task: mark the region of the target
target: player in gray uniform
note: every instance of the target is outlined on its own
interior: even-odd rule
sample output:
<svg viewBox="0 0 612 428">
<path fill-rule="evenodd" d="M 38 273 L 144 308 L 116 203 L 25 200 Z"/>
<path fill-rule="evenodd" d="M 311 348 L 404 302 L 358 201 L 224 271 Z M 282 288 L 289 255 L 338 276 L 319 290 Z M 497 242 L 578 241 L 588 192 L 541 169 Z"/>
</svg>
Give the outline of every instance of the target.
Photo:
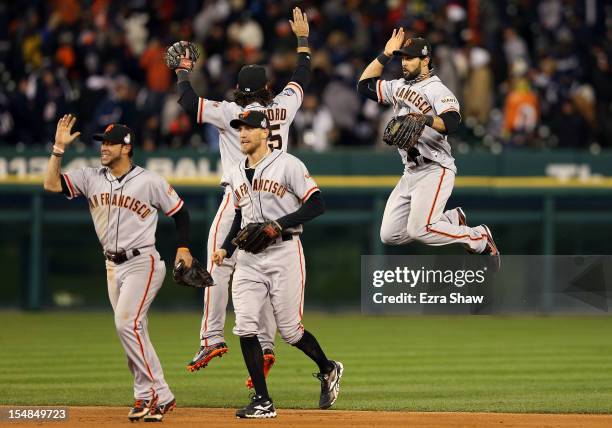
<svg viewBox="0 0 612 428">
<path fill-rule="evenodd" d="M 228 185 L 235 210 L 231 228 L 222 246 L 218 247 L 213 255 L 213 261 L 218 265 L 233 255 L 235 248 L 233 241 L 241 227 L 251 223 L 273 220 L 279 237 L 260 253 L 255 254 L 240 250 L 236 251 L 236 268 L 233 281 L 232 295 L 236 316 L 234 334 L 239 336 L 244 359 L 256 392 L 248 406 L 235 412 L 238 418 L 269 418 L 277 415 L 269 395 L 263 370 L 262 350 L 258 336 L 260 330 L 260 310 L 266 301 L 270 301 L 280 335 L 288 343 L 300 349 L 318 365 L 320 371 L 317 375 L 321 382 L 320 409 L 329 408 L 337 399 L 343 368 L 342 363 L 328 360 L 314 336 L 303 328 L 302 322 L 305 278 L 306 274 L 304 257 L 299 236 L 302 232 L 302 224 L 324 213 L 324 204 L 318 187 L 303 163 L 291 154 L 268 147 L 268 141 L 270 122 L 264 114 L 258 111 L 248 111 L 241 114 L 229 124 L 240 131 L 241 150 L 248 156 L 245 160 L 236 165 L 227 173 Z"/>
<path fill-rule="evenodd" d="M 68 114 L 59 120 L 53 150 L 45 176 L 44 187 L 47 191 L 65 194 L 69 200 L 83 195 L 87 200 L 98 238 L 102 246 L 106 262 L 108 293 L 115 316 L 115 326 L 128 360 L 128 366 L 134 378 L 134 392 L 135 402 L 128 416 L 130 420 L 161 421 L 164 414 L 176 407 L 174 396 L 165 380 L 161 364 L 149 337 L 147 313 L 164 280 L 166 268 L 155 247 L 155 235 L 159 210 L 174 218 L 177 228 L 177 249 L 175 263 L 182 259 L 186 266 L 191 266 L 192 257 L 188 248 L 189 234 L 189 215 L 182 200 L 164 178 L 131 163 L 135 136 L 129 127 L 117 124 L 109 125 L 103 133 L 93 137 L 101 141 L 101 167 L 87 167 L 69 171 L 61 174 L 61 159 L 65 150 L 81 133 L 70 133 L 77 118 Z"/>
<path fill-rule="evenodd" d="M 485 225 L 469 227 L 466 222 L 466 215 L 460 207 L 443 211 L 454 186 L 456 168 L 447 136 L 458 128 L 460 121 L 459 105 L 455 96 L 431 70 L 431 48 L 428 42 L 421 38 L 409 38 L 404 43 L 404 33 L 402 28 L 394 31 L 383 52 L 363 71 L 358 84 L 358 92 L 382 104 L 393 105 L 394 117 L 409 114 L 426 115 L 427 123 L 416 146 L 408 150 L 398 149 L 405 167 L 403 175 L 388 199 L 383 216 L 380 234 L 382 242 L 391 245 L 401 245 L 415 240 L 433 246 L 461 243 L 470 253 L 487 254 L 493 256 L 499 266 L 499 252 L 493 240 L 490 229 Z M 401 57 L 403 73 L 403 78 L 388 81 L 379 79 L 385 65 L 391 60 L 393 55 Z"/>
<path fill-rule="evenodd" d="M 309 27 L 306 15 L 298 8 L 293 8 L 293 21 L 289 21 L 292 29 L 297 38 L 297 65 L 292 77 L 281 93 L 275 96 L 271 93 L 264 66 L 249 65 L 242 68 L 239 73 L 234 102 L 210 100 L 196 95 L 190 84 L 188 71 L 193 65 L 176 69 L 181 106 L 196 118 L 197 123 L 206 123 L 214 125 L 218 129 L 222 169 L 221 184 L 224 188 L 224 196 L 209 231 L 207 248 L 208 258 L 208 268 L 217 286 L 205 289 L 204 300 L 204 308 L 200 331 L 200 348 L 186 368 L 191 371 L 195 371 L 206 366 L 213 357 L 223 355 L 228 349 L 224 339 L 224 328 L 229 292 L 230 278 L 235 268 L 235 257 L 228 257 L 220 266 L 215 266 L 212 261 L 212 255 L 228 234 L 232 222 L 233 214 L 230 203 L 231 196 L 228 186 L 228 173 L 234 165 L 244 161 L 245 155 L 241 152 L 238 131 L 229 126 L 230 121 L 244 111 L 264 111 L 270 122 L 270 136 L 268 143 L 271 148 L 283 151 L 287 150 L 289 128 L 303 100 L 303 92 L 310 79 L 310 51 L 308 44 Z M 274 344 L 276 329 L 271 306 L 265 303 L 262 308 L 261 332 L 258 336 L 264 353 L 266 376 L 275 361 Z M 252 381 L 247 379 L 247 387 L 252 388 Z M 189 61 L 187 56 L 183 61 Z"/>
</svg>

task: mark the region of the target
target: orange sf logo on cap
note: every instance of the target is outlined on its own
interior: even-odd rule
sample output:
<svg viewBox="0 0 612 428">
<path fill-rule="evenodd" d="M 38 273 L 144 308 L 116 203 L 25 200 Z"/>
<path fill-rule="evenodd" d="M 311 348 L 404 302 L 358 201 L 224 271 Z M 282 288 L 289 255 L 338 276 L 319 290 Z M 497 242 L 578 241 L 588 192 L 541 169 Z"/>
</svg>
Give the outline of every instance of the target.
<svg viewBox="0 0 612 428">
<path fill-rule="evenodd" d="M 114 124 L 111 124 L 107 126 L 104 132 L 105 132 L 105 133 L 110 131 L 114 126 Z"/>
<path fill-rule="evenodd" d="M 249 115 L 252 112 L 248 111 L 246 111 L 244 112 L 239 116 L 243 119 L 246 119 Z"/>
<path fill-rule="evenodd" d="M 407 47 L 411 45 L 412 43 L 412 39 L 407 39 L 404 44 L 404 47 Z"/>
</svg>

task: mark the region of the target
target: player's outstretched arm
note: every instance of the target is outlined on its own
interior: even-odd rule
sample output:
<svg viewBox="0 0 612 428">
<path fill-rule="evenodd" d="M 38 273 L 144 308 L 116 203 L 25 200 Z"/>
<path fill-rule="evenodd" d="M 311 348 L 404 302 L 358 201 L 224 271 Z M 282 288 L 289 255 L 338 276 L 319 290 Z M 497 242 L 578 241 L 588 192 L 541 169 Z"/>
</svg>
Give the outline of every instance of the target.
<svg viewBox="0 0 612 428">
<path fill-rule="evenodd" d="M 67 147 L 75 141 L 80 136 L 80 132 L 71 133 L 72 128 L 76 122 L 76 117 L 70 114 L 63 116 L 58 122 L 56 130 L 55 140 L 52 153 L 50 157 L 44 179 L 44 189 L 49 192 L 58 193 L 62 192 L 61 177 L 61 159 Z"/>
<path fill-rule="evenodd" d="M 391 37 L 387 42 L 384 51 L 374 60 L 367 66 L 360 77 L 357 87 L 358 92 L 364 96 L 378 102 L 378 96 L 376 90 L 376 80 L 381 76 L 384 66 L 391 60 L 394 51 L 401 48 L 404 40 L 404 32 L 402 27 L 398 29 L 394 29 Z"/>
<path fill-rule="evenodd" d="M 308 44 L 309 26 L 306 14 L 302 12 L 300 8 L 297 7 L 293 9 L 293 20 L 289 20 L 290 25 L 297 38 L 297 49 L 298 57 L 296 67 L 290 81 L 294 82 L 301 86 L 304 90 L 310 81 L 311 73 L 311 52 Z"/>
<path fill-rule="evenodd" d="M 295 7 L 293 10 L 293 20 L 289 20 L 290 25 L 292 29 L 298 40 L 297 52 L 310 54 L 310 50 L 308 44 L 309 26 L 306 13 L 303 13 L 299 7 Z"/>
<path fill-rule="evenodd" d="M 394 51 L 400 49 L 404 41 L 404 31 L 402 27 L 398 29 L 394 29 L 392 35 L 386 44 L 383 52 L 373 61 L 365 69 L 360 77 L 360 81 L 367 79 L 380 77 L 384 67 L 391 59 Z"/>
<path fill-rule="evenodd" d="M 196 116 L 198 109 L 198 96 L 193 89 L 189 80 L 189 75 L 192 70 L 195 63 L 199 57 L 199 52 L 197 48 L 193 43 L 185 41 L 180 41 L 175 43 L 167 49 L 165 56 L 166 64 L 168 68 L 176 73 L 178 80 L 179 105 L 190 115 Z"/>
</svg>

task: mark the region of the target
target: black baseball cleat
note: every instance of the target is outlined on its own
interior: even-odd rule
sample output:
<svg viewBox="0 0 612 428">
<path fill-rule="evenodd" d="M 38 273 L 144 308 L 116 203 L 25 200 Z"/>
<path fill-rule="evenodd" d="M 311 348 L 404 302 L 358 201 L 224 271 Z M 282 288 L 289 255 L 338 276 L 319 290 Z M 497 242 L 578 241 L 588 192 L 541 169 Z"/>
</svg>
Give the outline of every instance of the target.
<svg viewBox="0 0 612 428">
<path fill-rule="evenodd" d="M 273 403 L 270 398 L 265 398 L 260 395 L 253 395 L 251 398 L 251 402 L 245 407 L 236 411 L 236 418 L 275 418 L 277 415 Z"/>
<path fill-rule="evenodd" d="M 187 371 L 194 372 L 202 368 L 205 368 L 211 360 L 215 357 L 220 357 L 224 354 L 228 352 L 228 348 L 225 342 L 222 342 L 217 344 L 209 346 L 201 346 L 199 350 L 196 354 L 191 362 L 187 366 Z"/>
<path fill-rule="evenodd" d="M 495 266 L 498 271 L 501 266 L 501 257 L 500 252 L 497 247 L 492 237 L 492 234 L 489 228 L 485 225 L 480 225 L 485 229 L 487 241 L 485 248 L 481 254 L 484 255 L 489 255 L 493 257 L 495 262 Z"/>
<path fill-rule="evenodd" d="M 169 402 L 165 404 L 161 405 L 156 405 L 150 408 L 150 412 L 142 419 L 146 422 L 161 422 L 165 414 L 173 410 L 176 406 L 176 400 L 174 399 Z"/>
<path fill-rule="evenodd" d="M 340 386 L 340 380 L 343 374 L 343 363 L 330 360 L 334 367 L 330 372 L 325 374 L 321 373 L 316 373 L 312 375 L 321 381 L 321 390 L 319 406 L 320 409 L 328 409 L 335 403 L 339 394 Z"/>
<path fill-rule="evenodd" d="M 138 399 L 134 403 L 128 415 L 128 419 L 132 422 L 137 421 L 149 414 L 152 400 L 145 400 Z"/>
</svg>

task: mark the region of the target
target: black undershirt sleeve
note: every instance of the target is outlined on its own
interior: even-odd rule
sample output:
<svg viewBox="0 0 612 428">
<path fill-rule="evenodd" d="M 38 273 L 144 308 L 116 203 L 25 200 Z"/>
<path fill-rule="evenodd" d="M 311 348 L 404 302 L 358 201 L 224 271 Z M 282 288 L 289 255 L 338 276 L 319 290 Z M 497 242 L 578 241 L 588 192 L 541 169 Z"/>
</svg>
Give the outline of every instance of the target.
<svg viewBox="0 0 612 428">
<path fill-rule="evenodd" d="M 324 213 L 325 209 L 325 204 L 320 191 L 316 191 L 310 197 L 299 209 L 292 213 L 284 216 L 276 220 L 283 230 L 305 223 Z"/>
<path fill-rule="evenodd" d="M 64 177 L 63 174 L 60 174 L 60 179 L 61 183 L 62 193 L 67 196 L 70 196 L 70 192 Z"/>
<path fill-rule="evenodd" d="M 459 113 L 455 111 L 449 111 L 438 115 L 444 123 L 446 130 L 446 134 L 448 135 L 458 130 L 460 122 L 461 122 L 461 118 Z"/>
<path fill-rule="evenodd" d="M 358 92 L 362 95 L 368 98 L 378 102 L 378 96 L 376 90 L 376 83 L 379 78 L 370 78 L 364 79 L 359 81 L 357 87 Z"/>
<path fill-rule="evenodd" d="M 184 206 L 171 217 L 175 220 L 177 239 L 177 248 L 182 247 L 189 247 L 190 218 L 188 210 Z"/>
<path fill-rule="evenodd" d="M 235 209 L 235 214 L 230 230 L 223 243 L 221 248 L 227 250 L 227 258 L 231 257 L 237 247 L 231 242 L 237 235 L 241 228 L 242 217 L 241 210 Z"/>
<path fill-rule="evenodd" d="M 179 98 L 178 102 L 185 111 L 189 114 L 193 116 L 197 116 L 198 106 L 198 97 L 192 87 L 188 78 L 188 72 L 182 70 L 179 74 L 178 88 Z"/>
<path fill-rule="evenodd" d="M 310 54 L 303 52 L 299 52 L 298 56 L 296 68 L 290 80 L 297 83 L 303 88 L 301 89 L 306 89 L 310 81 L 311 75 L 311 59 Z"/>
</svg>

